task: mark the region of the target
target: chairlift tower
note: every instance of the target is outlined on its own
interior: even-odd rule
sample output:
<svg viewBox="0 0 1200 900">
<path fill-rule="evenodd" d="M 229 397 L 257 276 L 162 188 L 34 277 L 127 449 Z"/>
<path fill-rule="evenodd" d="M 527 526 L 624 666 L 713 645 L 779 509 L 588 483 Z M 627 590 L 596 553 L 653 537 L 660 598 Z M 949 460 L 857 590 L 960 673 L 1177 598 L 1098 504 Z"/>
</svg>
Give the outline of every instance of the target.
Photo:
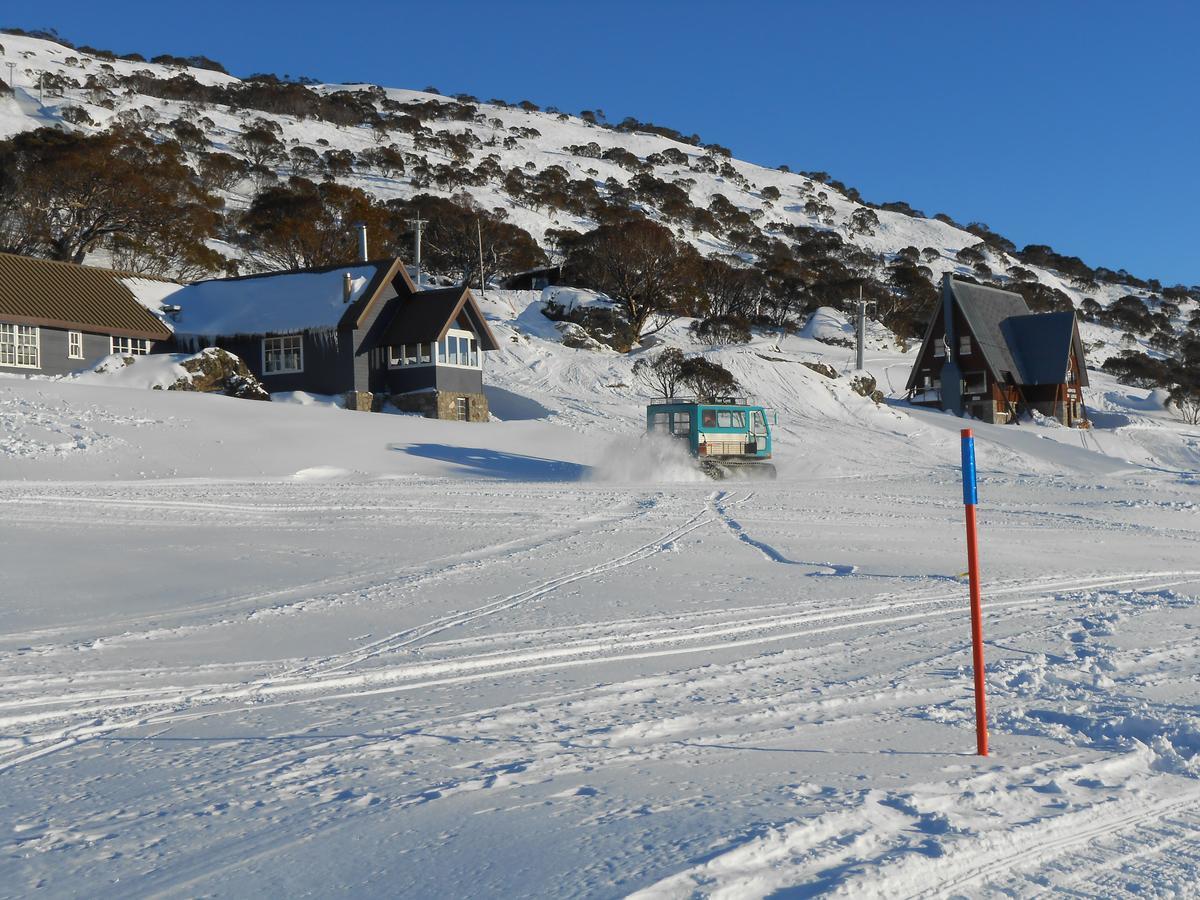
<svg viewBox="0 0 1200 900">
<path fill-rule="evenodd" d="M 857 300 L 851 299 L 844 299 L 843 303 L 854 308 L 856 317 L 856 369 L 862 371 L 865 366 L 864 352 L 866 312 L 868 307 L 877 307 L 877 301 L 864 301 L 861 284 Z"/>
</svg>

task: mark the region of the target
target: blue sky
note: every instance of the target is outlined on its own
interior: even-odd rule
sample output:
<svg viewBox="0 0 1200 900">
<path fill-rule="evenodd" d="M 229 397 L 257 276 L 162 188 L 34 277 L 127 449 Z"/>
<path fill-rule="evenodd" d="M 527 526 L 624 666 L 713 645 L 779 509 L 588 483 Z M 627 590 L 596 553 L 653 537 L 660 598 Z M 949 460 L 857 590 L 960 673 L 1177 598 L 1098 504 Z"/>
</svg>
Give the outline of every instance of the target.
<svg viewBox="0 0 1200 900">
<path fill-rule="evenodd" d="M 9 0 L 0 11 L 0 24 L 29 28 L 49 27 L 73 41 L 119 52 L 207 54 L 239 76 L 261 71 L 309 75 L 324 81 L 363 81 L 536 102 L 572 112 L 600 108 L 614 121 L 631 114 L 729 146 L 737 157 L 767 165 L 827 171 L 874 201 L 904 200 L 927 213 L 946 212 L 961 222 L 982 221 L 1019 244 L 1044 243 L 1089 262 L 1172 283 L 1200 284 L 1195 215 L 1199 202 L 1196 38 L 1200 33 L 1200 5 L 1181 3 L 1062 2 L 989 4 L 954 2 L 623 2 L 374 2 L 331 3 L 289 2 L 26 2 Z"/>
</svg>

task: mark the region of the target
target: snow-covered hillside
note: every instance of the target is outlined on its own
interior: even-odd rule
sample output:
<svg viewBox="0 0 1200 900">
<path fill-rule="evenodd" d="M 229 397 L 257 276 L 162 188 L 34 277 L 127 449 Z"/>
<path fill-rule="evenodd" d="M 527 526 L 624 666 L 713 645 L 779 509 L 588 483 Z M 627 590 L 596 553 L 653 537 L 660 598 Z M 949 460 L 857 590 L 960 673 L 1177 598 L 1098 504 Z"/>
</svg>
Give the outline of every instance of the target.
<svg viewBox="0 0 1200 900">
<path fill-rule="evenodd" d="M 124 80 L 140 74 L 156 85 L 184 75 L 202 86 L 239 85 L 238 79 L 212 70 L 96 57 L 45 40 L 6 33 L 2 41 L 6 59 L 17 63 L 16 93 L 0 99 L 0 137 L 48 124 L 97 132 L 119 122 L 174 138 L 173 123 L 184 122 L 199 129 L 210 149 L 240 155 L 237 139 L 256 119 L 271 122 L 285 151 L 307 148 L 316 156 L 345 149 L 356 155 L 354 165 L 331 176 L 383 200 L 419 193 L 468 196 L 486 210 L 498 210 L 541 242 L 549 229 L 587 230 L 596 224 L 583 216 L 526 199 L 505 188 L 505 174 L 515 170 L 533 177 L 558 167 L 565 182 L 588 182 L 601 195 L 630 188 L 638 176 L 651 175 L 667 191 L 682 191 L 690 210 L 713 212 L 713 198 L 724 197 L 731 218 L 716 230 L 711 217 L 696 219 L 661 202 L 639 201 L 649 215 L 665 222 L 705 254 L 727 254 L 753 259 L 751 244 L 731 240 L 730 221 L 740 221 L 743 235 L 760 234 L 794 246 L 803 238 L 795 228 L 836 233 L 848 246 L 862 251 L 855 264 L 862 273 L 886 281 L 886 268 L 905 247 L 921 252 L 920 263 L 934 282 L 945 272 L 973 276 L 975 263 L 956 257 L 967 247 L 981 250 L 983 264 L 1001 284 L 1014 280 L 1010 269 L 1062 293 L 1078 306 L 1089 297 L 1105 308 L 1122 295 L 1141 297 L 1151 310 L 1161 310 L 1163 298 L 1151 289 L 1101 281 L 1084 287 L 1064 275 L 981 245 L 980 237 L 944 221 L 865 206 L 831 186 L 803 175 L 764 167 L 725 156 L 721 150 L 684 143 L 653 133 L 617 131 L 568 114 L 449 98 L 417 91 L 359 85 L 311 85 L 311 90 L 327 95 L 349 90 L 371 109 L 425 117 L 403 129 L 352 125 L 139 93 Z M 1122 338 L 1122 331 L 1093 325 L 1086 330 L 1094 365 L 1123 348 L 1150 349 L 1143 338 Z M 404 174 L 383 170 L 367 160 L 382 147 L 391 147 L 408 163 Z M 255 188 L 247 179 L 222 194 L 230 209 L 246 207 Z M 1194 299 L 1185 299 L 1169 317 L 1180 329 L 1198 307 Z M 442 182 L 436 175 L 438 168 L 476 174 L 478 183 Z M 287 161 L 272 163 L 284 177 L 297 169 Z M 242 251 L 222 243 L 217 249 L 237 257 Z M 422 104 L 440 104 L 441 112 L 420 109 Z"/>
<path fill-rule="evenodd" d="M 958 418 L 899 402 L 913 358 L 882 325 L 870 325 L 865 368 L 890 400 L 880 405 L 850 388 L 853 354 L 841 312 L 823 308 L 798 331 L 756 331 L 747 344 L 704 346 L 680 319 L 629 353 L 567 347 L 541 292 L 488 289 L 478 298 L 501 347 L 486 357 L 484 377 L 494 422 L 473 424 L 342 410 L 334 399 L 293 393 L 268 403 L 162 390 L 184 373 L 165 355 L 63 377 L 0 377 L 0 896 L 648 896 L 1192 896 L 1200 879 L 1200 552 L 1200 431 L 1164 411 L 1160 393 L 1126 387 L 1093 370 L 1086 398 L 1093 430 L 1066 429 L 1041 419 L 1007 427 L 976 423 L 991 757 L 974 757 Z M 720 361 L 772 415 L 778 481 L 705 481 L 676 446 L 648 440 L 634 362 L 671 345 Z M 484 105 L 514 141 L 503 162 L 628 177 L 605 160 L 576 160 L 555 147 L 594 141 L 645 155 L 674 147 L 694 160 L 705 152 L 652 135 L 621 134 L 571 118 Z M 802 177 L 729 161 L 741 178 L 680 168 L 697 200 L 714 190 L 770 219 L 809 224 Z M 880 211 L 874 236 L 849 232 L 855 203 L 829 190 L 834 230 L 886 254 L 908 245 L 939 247 L 941 267 L 977 238 L 943 223 Z M 26 86 L 41 72 L 174 74 L 154 64 L 95 60 L 44 41 L 5 35 L 0 40 Z M 227 143 L 244 122 L 238 114 L 119 94 L 117 108 L 87 107 L 94 120 L 150 104 L 159 118 L 210 117 L 212 140 Z M 53 122 L 85 92 L 39 102 L 28 87 L 0 104 L 5 133 Z M 371 134 L 278 116 L 289 140 L 365 148 Z M 536 234 L 570 221 L 516 205 L 501 190 L 471 188 Z M 411 192 L 408 181 L 355 171 L 346 178 L 382 194 Z M 1118 348 L 1121 335 L 1089 322 L 1084 338 Z M 711 235 L 684 234 L 709 253 L 730 249 Z M 217 72 L 192 71 L 204 84 L 234 81 Z M 580 289 L 559 301 L 605 303 Z M 508 127 L 538 128 L 539 139 L 512 136 Z"/>
</svg>

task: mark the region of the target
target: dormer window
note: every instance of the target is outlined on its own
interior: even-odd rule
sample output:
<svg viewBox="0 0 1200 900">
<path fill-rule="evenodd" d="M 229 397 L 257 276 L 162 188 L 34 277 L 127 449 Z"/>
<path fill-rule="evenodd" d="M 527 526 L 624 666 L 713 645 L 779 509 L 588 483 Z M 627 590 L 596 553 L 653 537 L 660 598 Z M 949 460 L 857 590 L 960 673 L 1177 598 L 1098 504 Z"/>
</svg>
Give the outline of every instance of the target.
<svg viewBox="0 0 1200 900">
<path fill-rule="evenodd" d="M 934 339 L 934 356 L 938 358 L 945 357 L 946 353 L 945 337 L 939 337 Z"/>
<path fill-rule="evenodd" d="M 481 368 L 481 360 L 477 337 L 474 333 L 461 329 L 450 329 L 444 339 L 437 344 L 437 365 L 476 368 Z"/>
</svg>

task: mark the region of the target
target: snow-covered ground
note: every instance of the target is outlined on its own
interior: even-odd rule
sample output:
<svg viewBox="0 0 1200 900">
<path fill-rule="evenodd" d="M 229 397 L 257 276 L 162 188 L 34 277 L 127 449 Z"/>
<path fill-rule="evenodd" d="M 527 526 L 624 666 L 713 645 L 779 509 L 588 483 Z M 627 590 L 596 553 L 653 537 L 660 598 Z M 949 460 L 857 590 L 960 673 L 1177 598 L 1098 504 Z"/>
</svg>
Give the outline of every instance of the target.
<svg viewBox="0 0 1200 900">
<path fill-rule="evenodd" d="M 671 449 L 643 442 L 629 355 L 564 348 L 533 294 L 489 292 L 483 301 L 501 344 L 485 373 L 498 422 L 478 425 L 344 411 L 318 397 L 273 404 L 143 389 L 135 375 L 0 380 L 0 896 L 100 896 L 648 896 L 878 896 L 1191 895 L 1200 874 L 1200 430 L 1173 421 L 1152 398 L 1092 374 L 1093 434 L 1042 425 L 977 426 L 992 753 L 980 760 L 974 750 L 956 418 L 874 403 L 799 363 L 849 367 L 851 351 L 802 336 L 758 335 L 749 346 L 708 350 L 777 413 L 778 482 L 699 481 Z M 867 363 L 887 393 L 901 390 L 911 358 L 878 342 Z M 660 339 L 695 351 L 681 325 Z"/>
</svg>

